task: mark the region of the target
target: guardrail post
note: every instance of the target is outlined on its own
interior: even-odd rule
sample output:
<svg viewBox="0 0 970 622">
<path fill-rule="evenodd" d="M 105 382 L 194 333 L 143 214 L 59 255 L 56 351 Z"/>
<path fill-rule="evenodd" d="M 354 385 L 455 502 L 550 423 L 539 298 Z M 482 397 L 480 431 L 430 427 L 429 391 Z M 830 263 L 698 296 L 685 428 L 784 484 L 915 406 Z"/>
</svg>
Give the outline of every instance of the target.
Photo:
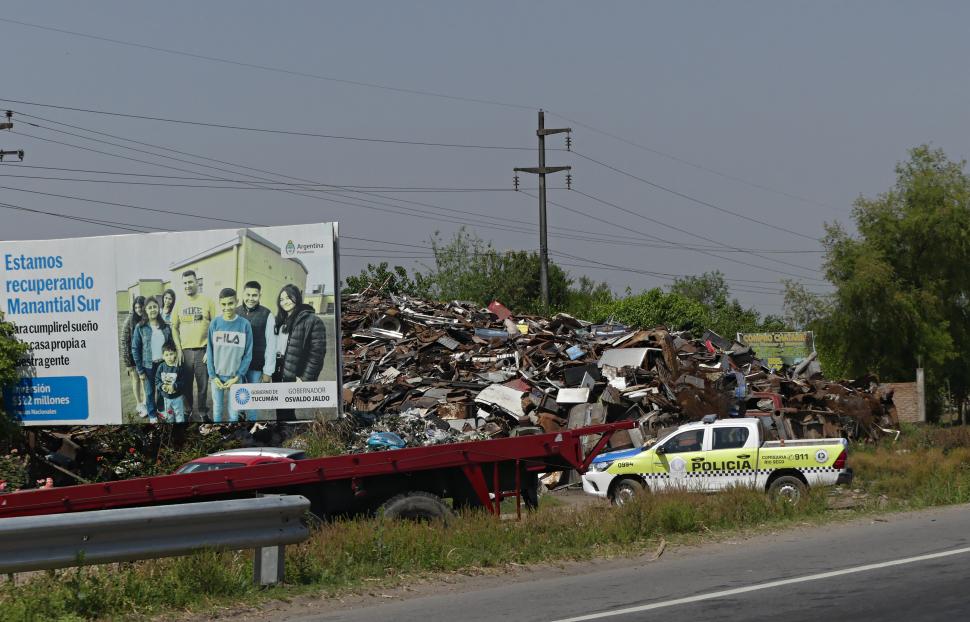
<svg viewBox="0 0 970 622">
<path fill-rule="evenodd" d="M 258 586 L 269 586 L 278 584 L 283 582 L 285 574 L 284 562 L 285 562 L 285 545 L 278 545 L 276 546 L 261 547 L 254 550 L 254 583 Z"/>
</svg>

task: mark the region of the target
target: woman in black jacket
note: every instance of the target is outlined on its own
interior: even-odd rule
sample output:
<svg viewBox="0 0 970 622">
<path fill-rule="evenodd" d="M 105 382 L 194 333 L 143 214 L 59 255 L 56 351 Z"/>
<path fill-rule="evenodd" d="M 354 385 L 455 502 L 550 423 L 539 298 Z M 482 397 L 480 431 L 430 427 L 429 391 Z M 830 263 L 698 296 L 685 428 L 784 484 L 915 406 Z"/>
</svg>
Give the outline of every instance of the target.
<svg viewBox="0 0 970 622">
<path fill-rule="evenodd" d="M 278 305 L 274 330 L 277 342 L 277 363 L 272 382 L 312 382 L 318 380 L 326 353 L 326 332 L 325 325 L 310 305 L 303 303 L 302 292 L 294 285 L 288 284 L 283 286 L 277 299 Z M 295 420 L 295 414 L 293 409 L 277 409 L 277 420 Z"/>
<path fill-rule="evenodd" d="M 327 342 L 325 325 L 322 319 L 317 316 L 313 307 L 303 302 L 302 292 L 295 285 L 287 284 L 282 289 L 278 297 L 278 307 L 274 332 L 277 336 L 277 369 L 274 378 L 274 382 L 311 382 L 317 380 L 321 372 L 326 352 Z"/>
</svg>

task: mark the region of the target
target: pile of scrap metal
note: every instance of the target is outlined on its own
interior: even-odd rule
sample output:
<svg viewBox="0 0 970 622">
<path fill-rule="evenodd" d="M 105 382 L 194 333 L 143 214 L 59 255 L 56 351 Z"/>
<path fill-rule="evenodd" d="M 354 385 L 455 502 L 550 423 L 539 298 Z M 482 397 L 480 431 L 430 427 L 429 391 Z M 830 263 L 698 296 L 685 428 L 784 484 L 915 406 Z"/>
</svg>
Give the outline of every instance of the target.
<svg viewBox="0 0 970 622">
<path fill-rule="evenodd" d="M 558 431 L 602 422 L 637 419 L 639 427 L 612 435 L 611 449 L 642 444 L 671 428 L 715 412 L 719 417 L 757 415 L 770 424 L 770 432 L 781 438 L 844 437 L 874 440 L 898 426 L 891 393 L 882 390 L 872 377 L 846 383 L 826 381 L 811 358 L 792 368 L 770 371 L 748 347 L 708 332 L 699 339 L 661 327 L 643 330 L 610 324 L 594 325 L 563 314 L 548 318 L 531 316 L 515 317 L 499 302 L 484 309 L 472 302 L 431 303 L 404 296 L 348 295 L 342 299 L 343 395 L 345 420 L 333 424 L 349 453 Z M 190 448 L 203 452 L 234 446 L 296 444 L 308 426 L 265 422 L 254 424 L 206 424 L 189 428 L 157 426 L 30 428 L 17 448 L 0 446 L 0 487 L 19 488 L 52 476 L 56 485 L 140 476 L 157 471 L 160 448 L 180 453 Z"/>
<path fill-rule="evenodd" d="M 756 415 L 765 417 L 778 438 L 846 437 L 852 439 L 876 439 L 898 424 L 890 395 L 879 391 L 872 378 L 842 384 L 823 379 L 814 356 L 793 367 L 770 371 L 749 347 L 709 332 L 699 339 L 661 327 L 641 329 L 609 324 L 594 325 L 561 313 L 551 318 L 529 316 L 515 317 L 497 301 L 484 308 L 469 302 L 432 303 L 401 295 L 380 296 L 347 295 L 342 302 L 344 410 L 359 426 L 348 451 L 360 451 L 562 430 L 596 423 L 635 419 L 640 425 L 628 433 L 614 434 L 612 448 L 638 445 L 672 427 L 713 413 L 721 417 Z"/>
</svg>

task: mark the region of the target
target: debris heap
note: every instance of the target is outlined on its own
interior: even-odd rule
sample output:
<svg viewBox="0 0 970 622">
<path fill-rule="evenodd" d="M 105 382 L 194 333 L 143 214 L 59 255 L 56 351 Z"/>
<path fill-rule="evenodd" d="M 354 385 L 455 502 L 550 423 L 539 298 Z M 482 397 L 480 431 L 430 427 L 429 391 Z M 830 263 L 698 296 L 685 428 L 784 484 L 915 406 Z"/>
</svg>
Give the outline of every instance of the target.
<svg viewBox="0 0 970 622">
<path fill-rule="evenodd" d="M 761 417 L 769 434 L 777 438 L 844 437 L 874 440 L 898 425 L 891 392 L 883 391 L 871 376 L 850 382 L 825 381 L 815 360 L 809 359 L 792 368 L 770 369 L 748 347 L 709 332 L 698 338 L 662 327 L 642 329 L 612 324 L 591 324 L 561 313 L 553 317 L 515 316 L 497 301 L 484 308 L 469 302 L 432 303 L 405 296 L 348 295 L 342 299 L 343 390 L 344 419 L 336 427 L 347 446 L 327 448 L 331 451 L 359 452 L 556 431 L 604 422 L 636 419 L 638 427 L 612 436 L 611 449 L 640 445 L 682 423 L 698 420 L 705 415 Z M 0 447 L 0 492 L 27 487 L 69 484 L 171 472 L 182 461 L 236 445 L 281 445 L 316 424 L 290 425 L 267 422 L 243 425 L 153 426 L 29 428 L 18 447 Z"/>
<path fill-rule="evenodd" d="M 561 313 L 552 317 L 515 316 L 497 301 L 484 308 L 469 302 L 432 303 L 406 296 L 357 294 L 344 297 L 342 307 L 344 410 L 359 426 L 350 451 L 392 448 L 395 444 L 419 445 L 555 431 L 597 423 L 634 419 L 640 424 L 632 431 L 614 436 L 612 448 L 639 445 L 673 427 L 713 413 L 720 417 L 759 416 L 777 438 L 846 437 L 852 439 L 876 439 L 898 424 L 890 393 L 881 390 L 873 377 L 845 383 L 825 380 L 814 358 L 777 370 L 769 369 L 748 346 L 707 331 L 700 339 L 662 327 L 642 329 L 612 324 L 591 324 Z"/>
</svg>

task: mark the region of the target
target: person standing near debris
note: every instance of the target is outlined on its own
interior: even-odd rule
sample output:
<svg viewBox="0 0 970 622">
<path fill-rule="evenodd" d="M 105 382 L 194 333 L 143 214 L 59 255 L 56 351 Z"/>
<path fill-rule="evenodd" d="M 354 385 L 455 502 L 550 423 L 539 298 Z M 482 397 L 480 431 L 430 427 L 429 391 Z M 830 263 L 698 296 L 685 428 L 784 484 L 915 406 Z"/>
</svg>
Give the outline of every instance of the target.
<svg viewBox="0 0 970 622">
<path fill-rule="evenodd" d="M 243 382 L 248 383 L 264 383 L 271 382 L 276 363 L 275 356 L 276 350 L 275 316 L 268 308 L 260 304 L 261 292 L 261 284 L 256 281 L 249 281 L 244 285 L 243 294 L 243 303 L 236 308 L 236 313 L 250 322 L 253 334 L 253 351 L 251 364 Z"/>
<path fill-rule="evenodd" d="M 219 305 L 223 313 L 209 324 L 206 355 L 207 372 L 211 380 L 213 404 L 213 421 L 219 423 L 223 421 L 223 416 L 227 410 L 230 423 L 238 421 L 239 413 L 229 395 L 229 389 L 237 383 L 244 382 L 252 360 L 253 348 L 253 332 L 249 321 L 236 313 L 237 301 L 237 292 L 231 288 L 224 288 L 219 295 Z"/>
<path fill-rule="evenodd" d="M 174 342 L 178 351 L 178 364 L 186 366 L 187 376 L 183 394 L 185 398 L 187 417 L 191 416 L 194 406 L 202 420 L 208 420 L 207 396 L 209 384 L 205 359 L 209 325 L 216 315 L 216 308 L 212 300 L 200 293 L 197 276 L 194 270 L 187 270 L 182 273 L 183 285 L 186 297 L 176 302 L 173 311 L 171 328 Z M 193 398 L 193 380 L 195 384 L 195 402 Z"/>
<path fill-rule="evenodd" d="M 303 303 L 303 295 L 299 288 L 292 284 L 283 285 L 277 299 L 278 307 L 274 331 L 276 338 L 276 364 L 273 378 L 273 382 L 312 382 L 317 380 L 321 371 L 326 353 L 327 340 L 324 322 L 310 305 Z M 278 409 L 277 414 L 279 420 L 295 420 L 294 409 Z"/>
<path fill-rule="evenodd" d="M 171 329 L 161 317 L 159 300 L 154 297 L 148 297 L 145 303 L 145 315 L 141 322 L 134 328 L 131 348 L 137 371 L 144 387 L 146 413 L 150 423 L 157 423 L 157 409 L 155 388 L 156 382 L 156 373 L 163 358 L 163 345 L 172 339 Z"/>
<path fill-rule="evenodd" d="M 136 412 L 140 417 L 144 417 L 148 414 L 145 405 L 145 396 L 144 385 L 139 377 L 132 351 L 132 341 L 134 328 L 143 320 L 145 297 L 139 296 L 133 300 L 131 312 L 125 322 L 119 336 L 119 355 L 126 368 L 126 374 L 129 379 L 136 406 Z"/>
</svg>

